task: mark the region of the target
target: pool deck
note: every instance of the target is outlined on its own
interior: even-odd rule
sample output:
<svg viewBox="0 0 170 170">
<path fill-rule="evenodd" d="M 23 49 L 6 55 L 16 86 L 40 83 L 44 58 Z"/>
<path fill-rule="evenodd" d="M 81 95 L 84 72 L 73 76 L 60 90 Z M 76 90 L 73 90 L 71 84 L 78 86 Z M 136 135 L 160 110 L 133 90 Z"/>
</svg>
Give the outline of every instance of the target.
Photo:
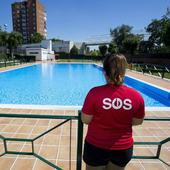
<svg viewBox="0 0 170 170">
<path fill-rule="evenodd" d="M 65 170 L 68 170 L 70 165 L 71 170 L 76 170 L 76 156 L 77 136 L 76 138 L 77 130 L 77 121 L 73 120 L 71 124 L 68 122 L 60 127 L 43 136 L 35 142 L 35 152 L 39 154 L 48 160 L 54 163 L 58 166 Z M 58 124 L 64 120 L 34 119 L 22 118 L 0 118 L 0 134 L 6 137 L 24 138 L 31 139 L 39 135 L 45 131 Z M 137 126 L 133 128 L 134 140 L 140 142 L 157 142 L 162 140 L 170 136 L 170 122 L 152 121 L 145 121 L 141 126 Z M 41 161 L 31 156 L 9 155 L 5 155 L 0 158 L 0 170 L 54 170 L 54 169 Z M 132 159 L 125 170 L 166 170 L 170 169 L 170 168 L 167 164 L 170 164 L 170 142 L 163 145 L 161 151 L 160 157 L 166 164 L 165 164 L 157 159 Z M 62 115 L 73 115 L 73 116 L 78 114 L 76 110 L 44 110 L 22 109 L 0 108 L 0 113 L 17 114 L 33 114 Z M 165 88 L 170 90 L 170 81 L 164 80 L 139 73 L 127 70 L 127 74 L 134 77 Z M 157 146 L 150 145 L 144 146 L 139 145 L 135 145 L 134 150 L 134 155 L 143 155 L 152 156 L 156 154 L 156 150 Z M 8 142 L 8 148 L 12 151 L 19 151 L 26 152 L 31 150 L 31 145 L 27 142 L 17 142 Z M 170 111 L 146 111 L 146 117 L 170 117 Z M 0 155 L 3 151 L 3 144 L 0 140 Z M 72 126 L 71 139 L 71 148 L 70 146 L 70 125 Z M 69 151 L 71 149 L 71 164 L 69 161 Z M 84 126 L 84 137 L 87 129 L 86 126 Z M 84 163 L 82 165 L 82 170 L 86 169 Z M 2 71 L 7 69 L 0 69 Z"/>
</svg>

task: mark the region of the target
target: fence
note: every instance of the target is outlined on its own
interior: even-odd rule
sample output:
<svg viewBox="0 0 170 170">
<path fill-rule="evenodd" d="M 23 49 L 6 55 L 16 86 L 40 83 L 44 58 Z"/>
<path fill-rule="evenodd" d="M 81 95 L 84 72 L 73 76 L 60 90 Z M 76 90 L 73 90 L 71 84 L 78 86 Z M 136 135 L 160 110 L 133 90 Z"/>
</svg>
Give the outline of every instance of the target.
<svg viewBox="0 0 170 170">
<path fill-rule="evenodd" d="M 42 161 L 46 163 L 50 166 L 58 170 L 62 170 L 61 168 L 51 162 L 34 152 L 34 142 L 41 137 L 48 133 L 64 124 L 69 121 L 76 120 L 78 121 L 77 146 L 77 159 L 76 166 L 77 170 L 81 170 L 82 162 L 82 151 L 83 133 L 83 124 L 81 121 L 81 120 L 80 111 L 78 116 L 74 116 L 50 115 L 39 115 L 21 114 L 0 114 L 0 117 L 13 118 L 27 118 L 36 119 L 34 118 L 43 119 L 64 119 L 64 121 L 55 126 L 51 128 L 45 132 L 32 139 L 14 138 L 7 138 L 1 135 L 0 134 L 0 139 L 3 140 L 4 151 L 5 152 L 1 154 L 0 157 L 6 154 L 23 155 L 30 155 L 34 156 Z M 30 152 L 20 152 L 12 151 L 8 150 L 7 142 L 9 141 L 26 142 L 30 142 L 32 147 L 32 151 Z M 69 162 L 70 162 L 69 169 L 71 169 L 71 155 L 69 154 L 70 159 Z M 71 137 L 71 130 L 72 127 L 70 122 L 70 137 Z M 71 147 L 71 143 L 70 143 L 70 148 Z M 70 141 L 71 142 L 71 138 Z"/>
<path fill-rule="evenodd" d="M 170 80 L 170 68 L 166 66 L 155 65 L 151 64 L 144 64 L 132 63 L 134 64 L 129 64 L 129 66 L 128 66 L 130 70 L 133 70 L 141 72 L 144 74 L 147 73 L 151 75 L 155 75 L 161 77 L 162 79 L 165 78 L 169 78 Z"/>
<path fill-rule="evenodd" d="M 79 110 L 78 116 L 72 116 L 52 115 L 40 115 L 20 114 L 5 114 L 1 113 L 0 116 L 0 117 L 11 118 L 24 118 L 37 119 L 35 118 L 42 119 L 60 119 L 65 120 L 43 133 L 32 139 L 14 138 L 7 138 L 1 135 L 0 134 L 0 138 L 3 142 L 4 149 L 4 153 L 1 154 L 0 157 L 6 154 L 26 155 L 30 155 L 34 156 L 42 161 L 46 163 L 52 167 L 58 170 L 62 170 L 61 168 L 51 162 L 34 152 L 34 142 L 41 137 L 64 124 L 69 121 L 70 121 L 70 137 L 71 137 L 71 132 L 72 126 L 71 121 L 73 120 L 77 120 L 78 122 L 77 126 L 78 130 L 77 135 L 77 157 L 76 168 L 77 170 L 81 170 L 82 164 L 82 154 L 83 134 L 83 124 L 81 121 L 81 113 Z M 158 146 L 156 155 L 154 156 L 133 156 L 134 159 L 158 159 L 169 166 L 169 164 L 165 162 L 161 159 L 160 158 L 161 149 L 162 145 L 170 141 L 170 137 L 166 138 L 166 139 L 159 142 L 135 142 L 134 145 L 156 145 Z M 32 151 L 30 152 L 17 152 L 8 150 L 7 142 L 9 141 L 28 142 L 30 142 L 32 147 Z M 145 121 L 170 121 L 170 118 L 145 118 Z M 71 162 L 71 156 L 69 156 L 69 162 Z M 69 163 L 69 169 L 71 169 L 71 163 Z M 70 138 L 70 142 L 71 142 L 71 138 Z M 71 148 L 70 151 L 68 152 L 71 152 Z M 71 147 L 71 143 L 70 144 Z"/>
</svg>

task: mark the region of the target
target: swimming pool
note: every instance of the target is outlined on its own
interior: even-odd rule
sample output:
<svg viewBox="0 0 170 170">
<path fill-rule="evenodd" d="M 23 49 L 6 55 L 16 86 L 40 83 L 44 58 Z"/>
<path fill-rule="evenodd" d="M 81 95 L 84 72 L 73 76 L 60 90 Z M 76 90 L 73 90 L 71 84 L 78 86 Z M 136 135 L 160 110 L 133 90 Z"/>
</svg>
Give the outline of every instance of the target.
<svg viewBox="0 0 170 170">
<path fill-rule="evenodd" d="M 92 64 L 50 64 L 44 63 L 13 70 L 0 73 L 0 104 L 29 105 L 40 105 L 75 106 L 81 106 L 83 103 L 85 97 L 90 88 L 101 85 L 105 84 L 105 80 L 103 75 L 102 70 L 99 66 Z M 149 85 L 145 83 L 132 78 L 128 76 L 125 79 L 125 83 L 129 86 L 133 87 L 140 91 L 145 100 L 146 106 L 151 107 L 170 107 L 170 92 Z"/>
</svg>

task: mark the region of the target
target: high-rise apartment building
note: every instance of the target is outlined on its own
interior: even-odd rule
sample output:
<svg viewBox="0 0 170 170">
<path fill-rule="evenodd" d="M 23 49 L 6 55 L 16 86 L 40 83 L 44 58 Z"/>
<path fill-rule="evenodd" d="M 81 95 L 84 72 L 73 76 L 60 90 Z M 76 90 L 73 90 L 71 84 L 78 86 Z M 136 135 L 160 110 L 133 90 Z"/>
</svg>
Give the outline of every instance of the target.
<svg viewBox="0 0 170 170">
<path fill-rule="evenodd" d="M 46 23 L 46 14 L 44 6 L 38 1 L 40 0 L 23 0 L 25 1 L 16 2 L 12 4 L 12 14 L 13 26 L 13 30 L 21 33 L 23 37 L 23 43 L 27 43 L 30 42 L 30 36 L 37 32 L 44 36 L 45 37 L 47 36 Z"/>
</svg>

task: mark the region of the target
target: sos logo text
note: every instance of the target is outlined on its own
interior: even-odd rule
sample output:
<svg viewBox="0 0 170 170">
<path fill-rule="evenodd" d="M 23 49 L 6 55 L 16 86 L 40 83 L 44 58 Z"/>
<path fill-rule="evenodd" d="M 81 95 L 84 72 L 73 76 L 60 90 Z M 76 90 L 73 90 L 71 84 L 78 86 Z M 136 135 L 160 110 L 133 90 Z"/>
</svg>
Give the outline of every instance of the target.
<svg viewBox="0 0 170 170">
<path fill-rule="evenodd" d="M 132 102 L 131 100 L 127 98 L 123 100 L 119 98 L 114 98 L 113 100 L 109 98 L 104 98 L 103 100 L 103 104 L 102 108 L 106 110 L 108 110 L 112 108 L 116 110 L 118 110 L 122 108 L 126 110 L 131 110 L 132 108 Z"/>
</svg>

